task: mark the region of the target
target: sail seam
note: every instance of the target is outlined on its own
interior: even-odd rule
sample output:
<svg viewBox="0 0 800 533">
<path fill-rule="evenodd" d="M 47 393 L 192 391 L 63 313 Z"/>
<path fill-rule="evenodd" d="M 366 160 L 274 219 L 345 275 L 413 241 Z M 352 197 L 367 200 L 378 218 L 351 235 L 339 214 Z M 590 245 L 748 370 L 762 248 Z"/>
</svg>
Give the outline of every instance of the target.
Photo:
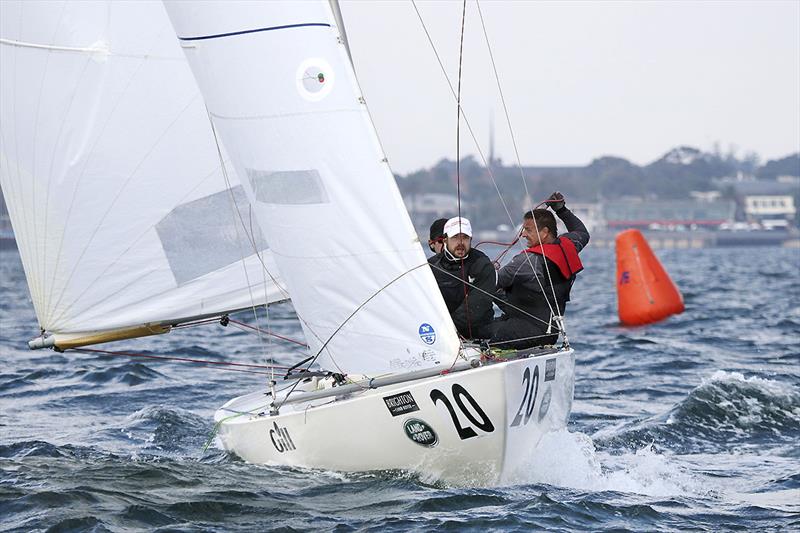
<svg viewBox="0 0 800 533">
<path fill-rule="evenodd" d="M 214 118 L 224 120 L 260 120 L 278 118 L 284 118 L 309 115 L 318 115 L 340 113 L 362 113 L 364 109 L 356 108 L 340 108 L 338 109 L 318 110 L 287 113 L 268 114 L 245 116 L 223 115 L 211 112 L 209 114 Z"/>
<path fill-rule="evenodd" d="M 330 23 L 299 23 L 297 24 L 293 24 L 270 27 L 261 28 L 216 34 L 202 36 L 186 37 L 177 36 L 180 41 L 195 41 L 229 37 L 262 32 L 303 27 L 331 27 Z"/>
</svg>

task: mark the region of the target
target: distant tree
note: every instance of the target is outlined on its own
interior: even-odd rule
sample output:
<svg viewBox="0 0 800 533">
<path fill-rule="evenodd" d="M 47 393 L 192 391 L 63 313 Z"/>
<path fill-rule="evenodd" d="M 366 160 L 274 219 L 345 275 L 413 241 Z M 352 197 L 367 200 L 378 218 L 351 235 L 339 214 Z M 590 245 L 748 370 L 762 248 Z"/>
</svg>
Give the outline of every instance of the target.
<svg viewBox="0 0 800 533">
<path fill-rule="evenodd" d="M 790 176 L 800 176 L 800 152 L 779 159 L 768 161 L 765 165 L 758 169 L 756 173 L 759 178 L 764 179 L 774 179 L 779 176 L 785 175 Z"/>
</svg>

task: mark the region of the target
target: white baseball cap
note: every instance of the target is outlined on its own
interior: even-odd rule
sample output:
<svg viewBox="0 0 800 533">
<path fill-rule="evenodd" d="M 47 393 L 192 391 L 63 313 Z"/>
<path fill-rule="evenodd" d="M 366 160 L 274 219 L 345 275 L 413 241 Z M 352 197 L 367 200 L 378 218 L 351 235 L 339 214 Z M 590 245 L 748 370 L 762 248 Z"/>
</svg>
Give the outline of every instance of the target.
<svg viewBox="0 0 800 533">
<path fill-rule="evenodd" d="M 453 217 L 446 222 L 444 228 L 444 234 L 448 237 L 452 237 L 458 234 L 462 233 L 472 238 L 472 230 L 470 221 L 463 217 Z"/>
</svg>

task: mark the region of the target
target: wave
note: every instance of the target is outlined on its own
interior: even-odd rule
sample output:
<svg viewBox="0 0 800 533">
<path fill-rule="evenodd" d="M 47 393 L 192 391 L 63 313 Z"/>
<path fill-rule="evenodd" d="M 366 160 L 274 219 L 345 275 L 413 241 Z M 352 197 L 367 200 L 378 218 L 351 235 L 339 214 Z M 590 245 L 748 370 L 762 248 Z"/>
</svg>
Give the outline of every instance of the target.
<svg viewBox="0 0 800 533">
<path fill-rule="evenodd" d="M 632 448 L 644 446 L 655 442 L 676 452 L 692 452 L 726 450 L 742 445 L 759 446 L 796 439 L 800 433 L 800 392 L 790 384 L 759 377 L 746 377 L 739 372 L 716 371 L 711 377 L 705 380 L 667 413 L 597 433 L 594 440 L 604 447 L 616 448 L 623 447 Z"/>
<path fill-rule="evenodd" d="M 96 384 L 104 384 L 108 383 L 117 384 L 122 384 L 133 386 L 156 380 L 165 377 L 163 374 L 142 363 L 130 361 L 119 365 L 105 364 L 102 368 L 81 370 L 76 373 L 80 376 L 81 381 Z"/>
<path fill-rule="evenodd" d="M 137 443 L 138 447 L 151 452 L 155 450 L 165 452 L 188 452 L 193 455 L 199 455 L 204 444 L 210 435 L 212 428 L 209 420 L 205 418 L 180 408 L 157 405 L 144 408 L 129 415 L 118 429 L 126 438 Z"/>
</svg>

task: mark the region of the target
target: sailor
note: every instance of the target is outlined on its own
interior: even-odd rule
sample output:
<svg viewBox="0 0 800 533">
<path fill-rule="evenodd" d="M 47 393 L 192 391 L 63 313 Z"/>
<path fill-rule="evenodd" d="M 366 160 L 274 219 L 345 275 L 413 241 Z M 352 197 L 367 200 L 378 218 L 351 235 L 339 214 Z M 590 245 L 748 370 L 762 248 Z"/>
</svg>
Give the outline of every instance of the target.
<svg viewBox="0 0 800 533">
<path fill-rule="evenodd" d="M 446 218 L 439 218 L 431 224 L 428 243 L 430 249 L 435 255 L 441 252 L 444 246 L 444 226 L 448 219 Z"/>
<path fill-rule="evenodd" d="M 479 250 L 471 248 L 472 230 L 470 221 L 462 216 L 448 219 L 444 226 L 445 243 L 442 251 L 428 260 L 459 335 L 467 339 L 487 339 L 490 334 L 490 326 L 493 316 L 492 300 L 495 289 L 496 272 L 489 258 Z"/>
<path fill-rule="evenodd" d="M 565 310 L 576 275 L 583 267 L 578 254 L 588 243 L 590 236 L 583 222 L 566 207 L 563 195 L 555 191 L 546 203 L 564 223 L 568 232 L 558 237 L 555 215 L 546 209 L 535 209 L 524 214 L 521 235 L 527 242 L 528 247 L 498 271 L 497 284 L 498 292 L 505 292 L 505 303 L 499 304 L 504 314 L 493 322 L 491 344 L 500 348 L 522 349 L 542 345 L 551 345 L 557 341 Z"/>
</svg>

